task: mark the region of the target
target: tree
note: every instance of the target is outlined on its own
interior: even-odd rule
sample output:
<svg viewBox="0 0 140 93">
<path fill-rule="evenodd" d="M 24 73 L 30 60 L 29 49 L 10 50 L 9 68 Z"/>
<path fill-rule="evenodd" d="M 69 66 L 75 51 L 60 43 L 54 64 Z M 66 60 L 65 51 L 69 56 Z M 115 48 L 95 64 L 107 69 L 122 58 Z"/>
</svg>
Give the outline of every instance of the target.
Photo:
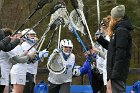
<svg viewBox="0 0 140 93">
<path fill-rule="evenodd" d="M 4 0 L 0 0 L 0 11 L 2 7 L 3 6 Z"/>
</svg>

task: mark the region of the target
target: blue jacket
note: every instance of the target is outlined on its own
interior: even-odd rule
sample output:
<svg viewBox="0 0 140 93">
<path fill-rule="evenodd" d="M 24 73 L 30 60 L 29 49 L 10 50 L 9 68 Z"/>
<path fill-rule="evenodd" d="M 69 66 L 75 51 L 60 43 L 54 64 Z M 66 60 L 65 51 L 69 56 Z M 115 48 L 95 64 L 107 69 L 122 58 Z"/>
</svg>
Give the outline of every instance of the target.
<svg viewBox="0 0 140 93">
<path fill-rule="evenodd" d="M 92 84 L 92 74 L 91 65 L 89 61 L 87 60 L 86 60 L 81 68 L 79 68 L 81 73 L 81 75 L 88 74 L 89 79 L 90 83 L 91 86 Z"/>
</svg>

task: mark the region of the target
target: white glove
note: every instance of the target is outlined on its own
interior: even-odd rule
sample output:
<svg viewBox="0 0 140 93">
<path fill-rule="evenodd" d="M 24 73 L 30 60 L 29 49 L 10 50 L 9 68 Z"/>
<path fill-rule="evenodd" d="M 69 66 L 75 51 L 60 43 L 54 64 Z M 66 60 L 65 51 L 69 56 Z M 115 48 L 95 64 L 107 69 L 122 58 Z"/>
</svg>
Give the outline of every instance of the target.
<svg viewBox="0 0 140 93">
<path fill-rule="evenodd" d="M 75 68 L 74 67 L 73 74 L 73 75 L 78 76 L 80 76 L 81 73 L 79 69 Z"/>
<path fill-rule="evenodd" d="M 57 48 L 53 50 L 53 53 L 59 53 L 60 51 L 61 50 Z"/>
<path fill-rule="evenodd" d="M 132 89 L 131 92 L 131 93 L 135 93 Z"/>
<path fill-rule="evenodd" d="M 95 64 L 91 64 L 91 69 L 94 69 L 95 68 Z"/>
<path fill-rule="evenodd" d="M 39 52 L 39 58 L 43 58 L 48 57 L 49 51 L 48 51 L 45 49 Z"/>
<path fill-rule="evenodd" d="M 73 69 L 79 69 L 81 67 L 77 65 L 73 67 L 75 68 Z"/>
</svg>

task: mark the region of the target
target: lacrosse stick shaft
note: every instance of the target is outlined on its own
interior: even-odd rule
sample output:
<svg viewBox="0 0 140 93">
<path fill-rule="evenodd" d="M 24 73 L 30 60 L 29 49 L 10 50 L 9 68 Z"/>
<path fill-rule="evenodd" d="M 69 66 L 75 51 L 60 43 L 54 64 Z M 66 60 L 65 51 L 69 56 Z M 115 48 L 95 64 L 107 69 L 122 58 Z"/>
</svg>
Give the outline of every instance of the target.
<svg viewBox="0 0 140 93">
<path fill-rule="evenodd" d="M 23 27 L 38 10 L 41 9 L 47 3 L 52 1 L 51 0 L 47 2 L 47 0 L 42 2 L 42 3 L 38 4 L 38 6 L 37 6 L 38 8 L 34 10 L 34 11 L 16 31 L 12 34 L 15 35 Z M 48 16 L 54 13 L 55 11 L 57 11 L 59 8 L 64 8 L 62 6 L 57 6 L 57 5 L 56 6 L 58 7 L 56 7 L 55 6 L 53 8 L 51 8 L 50 12 L 44 17 L 39 21 L 32 28 L 35 28 L 42 21 L 46 18 L 47 18 L 47 16 Z M 41 2 L 41 1 L 40 1 Z"/>
<path fill-rule="evenodd" d="M 32 27 L 30 28 L 33 29 L 37 26 L 45 19 L 50 15 L 52 14 L 60 8 L 64 8 L 60 6 L 58 7 L 52 9 L 54 10 L 50 10 L 50 12 L 40 20 Z M 21 38 L 31 30 L 29 29 L 25 34 L 21 36 Z M 54 7 L 55 7 L 55 6 L 54 5 Z"/>
<path fill-rule="evenodd" d="M 12 36 L 18 33 L 19 30 L 27 23 L 30 19 L 37 11 L 36 9 L 24 22 L 12 35 Z"/>
<path fill-rule="evenodd" d="M 36 49 L 38 49 L 43 39 L 42 37 L 36 46 Z"/>
<path fill-rule="evenodd" d="M 42 45 L 41 45 L 45 40 L 46 36 L 50 29 L 50 24 L 42 36 L 40 40 L 41 40 L 38 45 L 38 51 L 41 49 Z"/>
<path fill-rule="evenodd" d="M 87 29 L 88 34 L 91 42 L 92 46 L 94 46 L 93 40 L 91 34 L 89 30 L 89 28 L 85 19 L 85 25 Z"/>
<path fill-rule="evenodd" d="M 59 48 L 60 44 L 61 32 L 61 24 L 59 27 L 59 31 L 58 40 L 58 45 L 57 47 L 59 50 L 60 46 Z"/>
<path fill-rule="evenodd" d="M 40 51 L 43 44 L 45 40 L 46 36 L 42 39 L 42 41 L 38 49 L 38 51 Z"/>
<path fill-rule="evenodd" d="M 32 29 L 33 29 L 37 26 L 45 19 L 50 15 L 50 12 L 40 20 L 32 27 L 25 33 L 24 34 L 23 36 L 22 34 L 21 38 L 25 36 L 24 35 L 25 35 Z"/>
<path fill-rule="evenodd" d="M 82 46 L 86 52 L 88 54 L 87 50 L 85 46 L 80 37 L 75 28 L 73 26 L 73 33 L 76 37 L 79 42 Z"/>
<path fill-rule="evenodd" d="M 100 4 L 99 0 L 97 0 L 97 9 L 98 21 L 98 27 L 99 29 L 100 19 L 100 6 L 99 2 Z"/>
<path fill-rule="evenodd" d="M 46 50 L 48 50 L 52 41 L 56 31 L 55 29 L 52 34 L 48 43 L 46 47 Z"/>
<path fill-rule="evenodd" d="M 50 11 L 49 13 L 36 23 L 32 28 L 32 29 L 36 27 L 38 25 L 45 19 L 50 15 Z"/>
<path fill-rule="evenodd" d="M 38 46 L 40 42 L 41 43 L 43 39 L 44 38 L 45 38 L 50 29 L 50 25 L 45 32 L 39 40 L 32 46 L 28 49 L 29 52 L 32 48 L 38 44 Z"/>
<path fill-rule="evenodd" d="M 50 12 L 40 20 L 33 26 L 25 33 L 24 34 L 23 36 L 22 34 L 21 38 L 25 36 L 24 35 L 26 35 L 31 29 L 33 29 L 40 24 L 43 20 L 47 18 L 51 13 Z"/>
</svg>

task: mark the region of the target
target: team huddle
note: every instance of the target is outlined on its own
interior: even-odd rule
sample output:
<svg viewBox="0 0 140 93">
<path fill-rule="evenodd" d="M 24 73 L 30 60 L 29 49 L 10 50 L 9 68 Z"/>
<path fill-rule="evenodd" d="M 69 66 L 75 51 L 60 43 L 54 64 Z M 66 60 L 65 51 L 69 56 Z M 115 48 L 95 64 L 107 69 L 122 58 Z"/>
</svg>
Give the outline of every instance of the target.
<svg viewBox="0 0 140 93">
<path fill-rule="evenodd" d="M 80 76 L 86 74 L 88 74 L 89 79 L 91 87 L 92 87 L 93 93 L 125 93 L 125 85 L 128 74 L 131 55 L 131 51 L 132 41 L 130 32 L 132 29 L 131 23 L 125 13 L 125 5 L 120 5 L 115 7 L 111 11 L 111 15 L 103 18 L 100 24 L 100 27 L 95 34 L 94 41 L 95 39 L 94 46 L 90 45 L 85 46 L 83 52 L 85 59 L 85 61 L 81 67 L 76 63 L 75 56 L 72 52 L 74 46 L 71 39 L 63 39 L 59 42 L 59 46 L 49 55 L 49 52 L 46 48 L 41 51 L 36 49 L 38 47 L 36 43 L 39 40 L 36 33 L 33 29 L 27 29 L 20 31 L 14 35 L 11 29 L 5 28 L 0 30 L 0 70 L 1 74 L 0 79 L 0 93 L 8 93 L 3 91 L 11 84 L 13 85 L 13 93 L 37 93 L 34 91 L 34 87 L 36 84 L 36 79 L 38 64 L 43 58 L 48 57 L 48 61 L 47 66 L 48 70 L 50 71 L 48 77 L 48 93 L 70 93 L 70 87 L 72 82 L 72 78 Z"/>
</svg>

